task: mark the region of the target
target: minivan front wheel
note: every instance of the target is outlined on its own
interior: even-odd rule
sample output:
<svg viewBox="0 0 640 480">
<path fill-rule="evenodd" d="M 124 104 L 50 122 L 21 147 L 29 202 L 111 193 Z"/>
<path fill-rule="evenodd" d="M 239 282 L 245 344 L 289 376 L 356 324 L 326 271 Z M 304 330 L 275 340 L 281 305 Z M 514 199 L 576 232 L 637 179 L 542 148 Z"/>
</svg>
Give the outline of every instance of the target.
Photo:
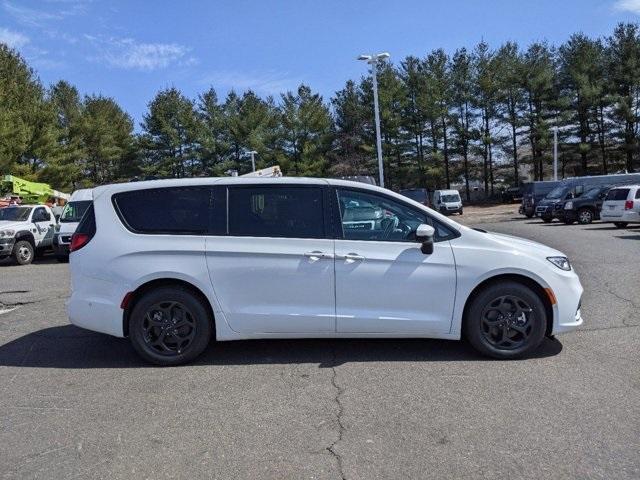
<svg viewBox="0 0 640 480">
<path fill-rule="evenodd" d="M 476 350 L 485 355 L 501 359 L 508 359 L 526 356 L 538 347 L 544 338 L 547 320 L 544 304 L 536 292 L 524 285 L 516 282 L 500 282 L 483 289 L 471 302 L 464 320 L 464 333 L 466 338 Z"/>
<path fill-rule="evenodd" d="M 212 320 L 207 309 L 201 300 L 187 289 L 179 286 L 168 286 L 155 289 L 147 293 L 137 301 L 131 313 L 129 327 L 130 339 L 134 348 L 145 360 L 160 365 L 178 365 L 191 361 L 201 354 L 209 344 L 212 334 Z"/>
</svg>

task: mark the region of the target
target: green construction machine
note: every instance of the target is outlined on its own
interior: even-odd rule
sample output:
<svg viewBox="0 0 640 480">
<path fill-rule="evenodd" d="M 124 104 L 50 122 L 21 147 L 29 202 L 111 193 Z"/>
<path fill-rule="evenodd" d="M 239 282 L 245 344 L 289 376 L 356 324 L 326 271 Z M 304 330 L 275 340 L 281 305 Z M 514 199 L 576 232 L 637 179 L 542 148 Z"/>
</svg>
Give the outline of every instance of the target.
<svg viewBox="0 0 640 480">
<path fill-rule="evenodd" d="M 69 195 L 52 189 L 48 184 L 28 181 L 12 175 L 6 175 L 0 178 L 0 202 L 4 196 L 5 199 L 13 196 L 17 196 L 21 198 L 23 203 L 38 204 L 61 199 L 65 200 L 69 200 Z"/>
</svg>

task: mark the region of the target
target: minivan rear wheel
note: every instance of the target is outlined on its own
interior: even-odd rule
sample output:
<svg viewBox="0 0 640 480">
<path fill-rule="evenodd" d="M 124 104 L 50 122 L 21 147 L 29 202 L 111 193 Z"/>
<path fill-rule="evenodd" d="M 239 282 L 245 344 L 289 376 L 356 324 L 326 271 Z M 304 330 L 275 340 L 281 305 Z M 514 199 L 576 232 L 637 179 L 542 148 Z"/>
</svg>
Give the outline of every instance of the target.
<svg viewBox="0 0 640 480">
<path fill-rule="evenodd" d="M 583 208 L 578 211 L 578 222 L 581 224 L 591 224 L 593 220 L 593 212 L 588 208 Z"/>
<path fill-rule="evenodd" d="M 465 337 L 474 348 L 484 355 L 500 359 L 509 359 L 523 357 L 530 353 L 538 347 L 544 338 L 546 329 L 547 319 L 545 307 L 538 294 L 525 285 L 515 282 L 500 282 L 489 286 L 476 295 L 473 299 L 467 311 L 463 326 Z"/>
<path fill-rule="evenodd" d="M 212 334 L 212 320 L 207 309 L 201 300 L 189 290 L 179 286 L 165 286 L 150 291 L 142 296 L 136 303 L 130 315 L 129 329 L 130 339 L 136 352 L 147 361 L 160 365 L 178 365 L 192 361 L 204 351 L 210 342 Z"/>
</svg>

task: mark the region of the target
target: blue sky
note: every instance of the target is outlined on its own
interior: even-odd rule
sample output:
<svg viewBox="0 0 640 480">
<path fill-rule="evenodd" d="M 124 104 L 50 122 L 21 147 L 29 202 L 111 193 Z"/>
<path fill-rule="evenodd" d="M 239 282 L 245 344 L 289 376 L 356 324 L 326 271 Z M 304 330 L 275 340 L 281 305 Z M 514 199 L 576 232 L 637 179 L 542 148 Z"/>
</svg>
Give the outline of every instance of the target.
<svg viewBox="0 0 640 480">
<path fill-rule="evenodd" d="M 592 36 L 608 35 L 619 21 L 640 21 L 640 0 L 503 0 L 391 1 L 309 0 L 146 1 L 52 0 L 34 1 L 0 0 L 0 40 L 18 49 L 35 69 L 46 85 L 63 78 L 76 85 L 83 94 L 101 94 L 115 98 L 139 124 L 148 103 L 159 89 L 175 86 L 192 98 L 212 85 L 222 98 L 231 89 L 242 91 L 250 88 L 263 96 L 293 89 L 302 81 L 327 99 L 350 78 L 356 79 L 365 73 L 365 64 L 354 59 L 359 53 L 389 51 L 396 62 L 408 55 L 423 56 L 432 49 L 441 47 L 450 52 L 461 46 L 471 47 L 483 39 L 494 47 L 509 39 L 525 45 L 538 39 L 560 44 L 572 33 L 580 31 Z"/>
</svg>

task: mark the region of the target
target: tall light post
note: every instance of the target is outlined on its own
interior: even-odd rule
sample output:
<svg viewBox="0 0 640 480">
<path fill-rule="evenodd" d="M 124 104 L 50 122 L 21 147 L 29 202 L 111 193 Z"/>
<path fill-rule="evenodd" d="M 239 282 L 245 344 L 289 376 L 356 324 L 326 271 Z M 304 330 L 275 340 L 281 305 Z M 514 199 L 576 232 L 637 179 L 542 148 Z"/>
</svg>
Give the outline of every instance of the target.
<svg viewBox="0 0 640 480">
<path fill-rule="evenodd" d="M 553 130 L 553 143 L 554 141 L 553 148 L 553 177 L 554 181 L 558 181 L 558 127 L 554 125 Z"/>
<path fill-rule="evenodd" d="M 256 171 L 255 160 L 255 155 L 259 154 L 257 153 L 259 152 L 255 151 L 251 150 L 253 151 L 246 152 L 251 155 L 252 169 L 253 173 L 254 172 Z"/>
<path fill-rule="evenodd" d="M 376 133 L 377 154 L 379 171 L 379 180 L 380 186 L 384 188 L 384 171 L 382 154 L 381 135 L 379 112 L 378 92 L 377 83 L 377 64 L 382 60 L 389 58 L 390 54 L 386 52 L 372 55 L 361 55 L 357 58 L 366 62 L 371 65 L 373 85 L 374 103 L 374 109 Z"/>
</svg>

